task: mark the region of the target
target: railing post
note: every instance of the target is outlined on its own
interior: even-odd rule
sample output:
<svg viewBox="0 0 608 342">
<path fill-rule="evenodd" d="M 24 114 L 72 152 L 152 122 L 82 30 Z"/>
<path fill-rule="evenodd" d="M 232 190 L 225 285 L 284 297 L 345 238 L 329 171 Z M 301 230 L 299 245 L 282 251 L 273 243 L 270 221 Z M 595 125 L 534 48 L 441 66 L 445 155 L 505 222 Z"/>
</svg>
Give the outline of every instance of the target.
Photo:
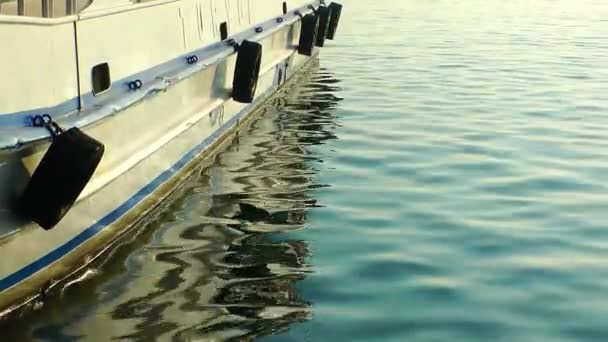
<svg viewBox="0 0 608 342">
<path fill-rule="evenodd" d="M 75 14 L 76 10 L 76 0 L 66 0 L 66 15 L 71 15 Z"/>
<path fill-rule="evenodd" d="M 47 18 L 48 18 L 52 17 L 53 13 L 53 0 L 42 0 L 42 17 Z"/>
<path fill-rule="evenodd" d="M 20 16 L 24 16 L 25 14 L 25 0 L 17 0 L 17 14 Z"/>
</svg>

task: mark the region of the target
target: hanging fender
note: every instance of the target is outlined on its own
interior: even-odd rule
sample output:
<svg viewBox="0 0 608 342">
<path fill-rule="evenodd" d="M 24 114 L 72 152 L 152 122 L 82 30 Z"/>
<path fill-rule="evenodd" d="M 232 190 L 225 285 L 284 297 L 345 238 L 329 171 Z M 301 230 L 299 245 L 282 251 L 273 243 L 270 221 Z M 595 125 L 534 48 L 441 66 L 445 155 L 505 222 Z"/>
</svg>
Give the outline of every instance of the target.
<svg viewBox="0 0 608 342">
<path fill-rule="evenodd" d="M 302 17 L 301 24 L 301 30 L 299 43 L 298 48 L 298 53 L 304 55 L 308 56 L 312 56 L 314 51 L 315 45 L 317 41 L 317 36 L 319 28 L 319 16 L 312 14 L 308 14 Z"/>
<path fill-rule="evenodd" d="M 327 36 L 327 39 L 332 40 L 336 37 L 335 36 L 339 23 L 342 9 L 343 5 L 333 2 L 327 7 L 331 10 L 330 20 L 329 21 Z"/>
<path fill-rule="evenodd" d="M 245 40 L 239 45 L 234 47 L 238 51 L 234 74 L 232 96 L 235 101 L 243 103 L 249 103 L 253 102 L 257 88 L 261 64 L 263 46 L 259 43 Z"/>
<path fill-rule="evenodd" d="M 317 15 L 319 18 L 319 25 L 316 42 L 316 47 L 323 47 L 327 36 L 331 15 L 331 8 L 322 6 L 317 10 Z"/>
<path fill-rule="evenodd" d="M 50 116 L 45 114 L 33 117 L 33 127 L 45 127 L 51 134 L 53 139 L 47 151 L 39 163 L 19 201 L 19 211 L 26 218 L 37 223 L 46 230 L 54 228 L 62 219 L 72 207 L 87 184 L 90 180 L 103 156 L 105 149 L 103 144 L 87 135 L 77 128 L 72 128 L 66 131 L 62 129 L 54 122 Z"/>
</svg>

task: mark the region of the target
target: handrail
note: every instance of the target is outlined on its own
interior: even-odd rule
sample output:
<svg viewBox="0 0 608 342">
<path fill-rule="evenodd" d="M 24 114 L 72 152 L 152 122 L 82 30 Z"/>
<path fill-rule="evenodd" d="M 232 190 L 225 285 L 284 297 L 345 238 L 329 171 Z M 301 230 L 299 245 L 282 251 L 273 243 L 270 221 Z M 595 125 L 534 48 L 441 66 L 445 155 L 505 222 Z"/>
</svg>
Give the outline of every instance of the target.
<svg viewBox="0 0 608 342">
<path fill-rule="evenodd" d="M 56 16 L 55 9 L 55 0 L 40 0 L 40 10 L 39 15 L 29 16 L 29 18 L 53 18 L 69 16 L 77 14 L 78 0 L 65 0 L 65 13 Z M 26 5 L 28 5 L 29 11 L 33 10 L 32 9 L 31 4 L 26 4 L 28 0 L 16 0 L 16 17 L 26 17 Z"/>
<path fill-rule="evenodd" d="M 183 1 L 181 0 L 161 0 L 149 1 L 131 0 L 131 5 L 115 7 L 103 9 L 95 9 L 89 12 L 84 12 L 94 1 L 88 0 L 85 5 L 83 0 L 15 0 L 5 3 L 0 1 L 0 7 L 6 4 L 16 5 L 14 6 L 11 14 L 5 14 L 0 10 L 0 23 L 46 25 L 53 25 L 69 21 L 90 19 L 123 12 L 133 11 L 149 7 L 164 5 L 164 4 Z M 65 3 L 65 13 L 56 13 L 56 8 L 63 11 L 62 1 Z"/>
</svg>

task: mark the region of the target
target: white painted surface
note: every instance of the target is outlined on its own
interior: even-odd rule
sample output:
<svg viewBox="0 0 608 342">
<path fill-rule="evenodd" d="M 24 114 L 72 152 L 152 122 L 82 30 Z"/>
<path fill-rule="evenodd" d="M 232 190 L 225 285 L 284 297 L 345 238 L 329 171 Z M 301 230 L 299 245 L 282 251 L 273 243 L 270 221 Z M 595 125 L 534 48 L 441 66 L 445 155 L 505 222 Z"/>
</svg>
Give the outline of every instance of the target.
<svg viewBox="0 0 608 342">
<path fill-rule="evenodd" d="M 0 44 L 1 48 L 0 79 L 0 113 L 20 112 L 32 108 L 43 108 L 57 105 L 78 96 L 78 89 L 76 73 L 76 60 L 74 40 L 73 23 L 67 22 L 54 25 L 18 24 L 0 23 Z"/>
<path fill-rule="evenodd" d="M 132 6 L 133 2 L 126 0 L 94 0 L 89 7 L 84 10 L 83 13 L 95 12 L 96 11 L 112 9 L 121 8 L 128 6 Z"/>
<path fill-rule="evenodd" d="M 91 71 L 94 66 L 104 62 L 109 64 L 112 80 L 117 81 L 165 62 L 184 54 L 188 51 L 184 39 L 184 28 L 182 24 L 180 2 L 174 2 L 147 8 L 77 21 L 80 77 L 80 90 L 83 95 L 92 92 Z M 88 106 L 83 101 L 83 106 Z"/>
</svg>

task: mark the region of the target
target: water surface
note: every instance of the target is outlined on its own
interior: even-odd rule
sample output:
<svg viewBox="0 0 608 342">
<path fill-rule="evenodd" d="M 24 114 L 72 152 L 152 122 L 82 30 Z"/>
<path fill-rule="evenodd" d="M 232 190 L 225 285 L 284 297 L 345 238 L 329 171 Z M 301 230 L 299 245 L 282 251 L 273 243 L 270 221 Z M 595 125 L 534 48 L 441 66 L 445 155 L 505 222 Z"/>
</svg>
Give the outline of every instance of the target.
<svg viewBox="0 0 608 342">
<path fill-rule="evenodd" d="M 322 51 L 321 65 L 263 109 L 254 126 L 208 167 L 200 170 L 155 217 L 149 218 L 123 246 L 91 268 L 85 280 L 72 285 L 38 311 L 12 323 L 2 334 L 14 340 L 236 340 L 260 338 L 272 341 L 608 341 L 608 139 L 608 2 L 589 0 L 386 1 L 382 3 L 354 0 L 347 1 L 338 38 Z"/>
</svg>

